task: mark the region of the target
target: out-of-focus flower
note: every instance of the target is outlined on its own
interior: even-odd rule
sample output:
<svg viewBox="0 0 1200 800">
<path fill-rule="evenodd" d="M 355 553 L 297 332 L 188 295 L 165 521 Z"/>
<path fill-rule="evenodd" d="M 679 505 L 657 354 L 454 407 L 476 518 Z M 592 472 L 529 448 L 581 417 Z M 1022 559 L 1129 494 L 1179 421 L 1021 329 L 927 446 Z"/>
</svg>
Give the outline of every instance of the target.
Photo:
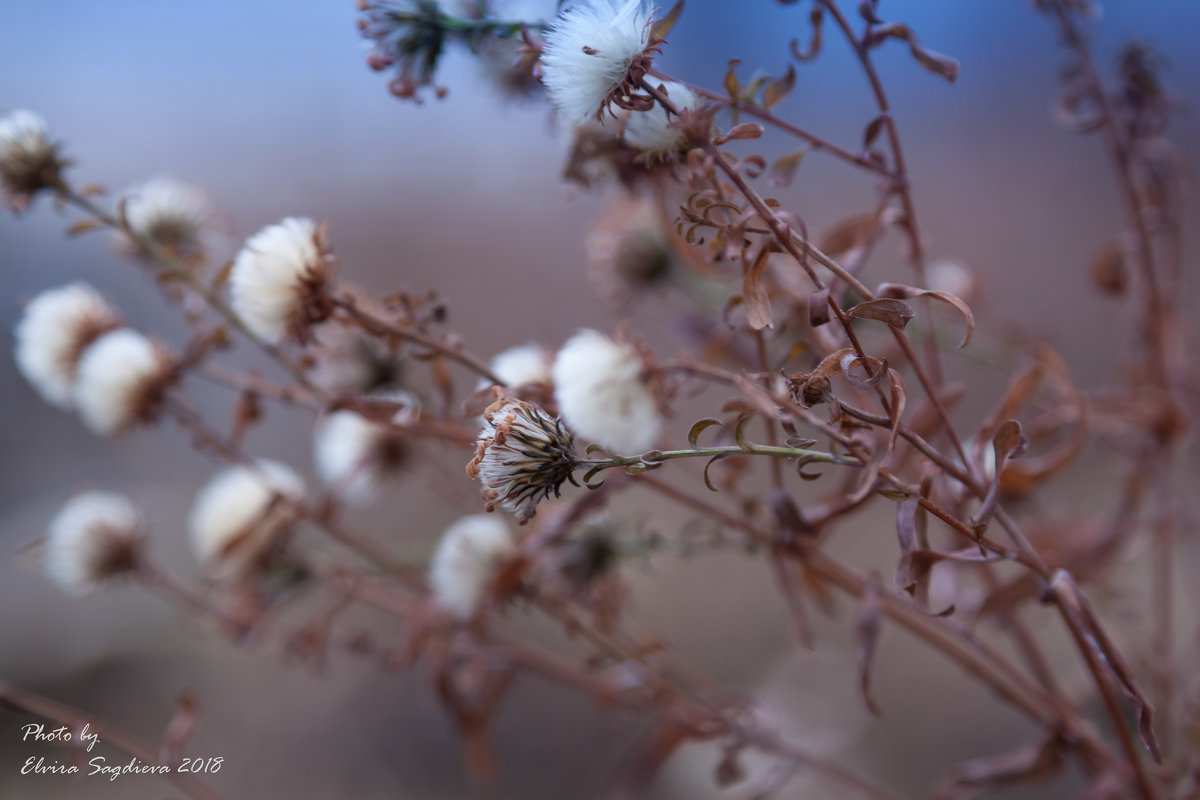
<svg viewBox="0 0 1200 800">
<path fill-rule="evenodd" d="M 578 123 L 590 118 L 601 118 L 612 105 L 632 109 L 647 109 L 653 101 L 637 93 L 661 43 L 651 37 L 652 10 L 645 0 L 580 0 L 556 17 L 545 37 L 542 79 L 552 103 L 568 121 Z"/>
<path fill-rule="evenodd" d="M 677 124 L 681 117 L 674 115 L 669 115 L 665 108 L 656 102 L 652 108 L 631 112 L 627 120 L 624 135 L 625 141 L 645 154 L 648 159 L 668 159 L 685 145 L 686 131 Z M 694 111 L 699 105 L 699 97 L 686 86 L 676 82 L 669 82 L 658 86 L 676 108 L 684 112 Z"/>
<path fill-rule="evenodd" d="M 594 330 L 583 330 L 571 338 L 558 352 L 553 369 L 556 402 L 564 420 L 573 431 L 617 454 L 637 454 L 651 448 L 660 431 L 662 422 L 655 395 L 645 379 L 646 366 L 640 353 L 632 346 L 617 342 Z"/>
<path fill-rule="evenodd" d="M 971 270 L 961 262 L 950 259 L 942 259 L 929 264 L 927 268 L 927 283 L 929 289 L 948 293 L 956 296 L 967 302 L 972 302 L 976 299 L 978 283 Z"/>
<path fill-rule="evenodd" d="M 67 164 L 58 154 L 58 148 L 51 138 L 46 123 L 40 115 L 26 110 L 15 110 L 0 119 L 0 181 L 13 208 L 20 210 L 26 207 L 37 191 L 54 186 L 60 182 L 61 172 Z"/>
<path fill-rule="evenodd" d="M 543 384 L 548 385 L 551 381 L 551 355 L 540 345 L 532 343 L 508 349 L 496 355 L 490 363 L 491 371 L 507 386 L 515 387 L 533 384 Z"/>
<path fill-rule="evenodd" d="M 124 196 L 124 215 L 129 228 L 135 233 L 147 238 L 174 255 L 186 261 L 195 261 L 204 255 L 208 230 L 214 218 L 214 209 L 206 193 L 199 187 L 168 177 L 155 177 L 139 186 L 129 189 Z M 139 250 L 133 243 L 134 253 Z M 122 238 L 127 245 L 133 244 Z"/>
<path fill-rule="evenodd" d="M 406 464 L 411 453 L 411 443 L 403 432 L 390 425 L 368 419 L 352 410 L 337 410 L 319 420 L 314 431 L 314 460 L 317 473 L 326 484 L 338 488 L 343 498 L 351 502 L 364 502 L 371 499 L 379 487 L 388 477 L 396 475 Z M 394 423 L 405 424 L 416 420 L 420 413 L 417 399 L 406 391 L 377 394 L 373 399 L 400 405 L 393 418 Z"/>
<path fill-rule="evenodd" d="M 515 543 L 505 520 L 491 515 L 482 514 L 462 517 L 445 530 L 430 565 L 429 580 L 435 603 L 461 620 L 469 619 L 479 608 L 504 561 L 515 552 Z"/>
<path fill-rule="evenodd" d="M 44 568 L 48 576 L 66 593 L 79 596 L 86 594 L 111 579 L 130 572 L 137 567 L 139 550 L 143 537 L 142 518 L 134 504 L 123 495 L 101 491 L 90 491 L 75 496 L 64 504 L 48 525 L 44 554 Z"/>
<path fill-rule="evenodd" d="M 305 490 L 303 479 L 286 464 L 260 458 L 253 467 L 244 465 L 230 467 L 218 473 L 197 494 L 190 513 L 188 524 L 191 547 L 197 558 L 206 569 L 218 575 L 231 576 L 246 573 L 258 564 L 293 519 L 293 511 L 285 500 L 301 500 Z"/>
<path fill-rule="evenodd" d="M 308 326 L 325 318 L 330 312 L 322 292 L 332 277 L 324 232 L 311 219 L 291 217 L 262 229 L 248 240 L 235 259 L 229 278 L 231 306 L 253 334 L 267 342 L 276 344 L 291 334 L 303 339 Z"/>
<path fill-rule="evenodd" d="M 623 200 L 596 223 L 585 239 L 585 247 L 588 258 L 587 277 L 601 299 L 617 307 L 623 307 L 632 299 L 665 283 L 671 277 L 676 257 L 662 211 L 654 201 L 646 199 L 635 201 Z"/>
<path fill-rule="evenodd" d="M 479 435 L 476 454 L 467 467 L 468 476 L 479 479 L 487 510 L 492 511 L 497 505 L 514 513 L 522 525 L 534 516 L 537 504 L 552 493 L 557 496 L 563 483 L 568 480 L 575 484 L 573 473 L 577 465 L 573 436 L 565 430 L 561 422 L 533 403 L 503 398 L 484 411 L 484 423 Z"/>
<path fill-rule="evenodd" d="M 176 360 L 167 349 L 133 330 L 121 328 L 104 334 L 87 346 L 79 360 L 74 395 L 74 402 L 84 423 L 95 433 L 106 436 L 119 433 L 140 422 L 151 422 L 157 413 L 164 393 L 177 376 Z"/>
<path fill-rule="evenodd" d="M 84 349 L 100 336 L 121 326 L 118 314 L 92 286 L 82 282 L 76 282 L 42 292 L 28 302 L 14 331 L 16 364 L 24 377 L 48 403 L 63 409 L 71 408 L 78 364 Z"/>
</svg>

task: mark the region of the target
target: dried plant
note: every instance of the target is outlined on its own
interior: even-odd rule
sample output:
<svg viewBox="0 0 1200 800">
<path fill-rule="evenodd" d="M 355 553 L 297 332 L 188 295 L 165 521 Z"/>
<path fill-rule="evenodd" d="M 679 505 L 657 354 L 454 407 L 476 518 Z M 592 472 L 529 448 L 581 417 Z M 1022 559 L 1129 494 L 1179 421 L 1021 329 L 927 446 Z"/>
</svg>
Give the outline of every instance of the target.
<svg viewBox="0 0 1200 800">
<path fill-rule="evenodd" d="M 125 327 L 118 312 L 85 283 L 48 290 L 30 302 L 16 331 L 17 366 L 48 403 L 77 412 L 99 436 L 170 423 L 226 468 L 199 492 L 187 527 L 206 583 L 193 585 L 168 573 L 148 552 L 156 532 L 130 499 L 100 491 L 72 498 L 48 525 L 44 548 L 49 577 L 74 594 L 118 580 L 140 583 L 241 645 L 321 664 L 332 655 L 428 671 L 433 692 L 461 731 L 470 770 L 490 772 L 489 723 L 518 676 L 531 674 L 652 719 L 649 732 L 611 788 L 615 798 L 643 795 L 660 767 L 686 741 L 716 742 L 725 754 L 711 766 L 715 785 L 743 781 L 742 757 L 757 750 L 778 765 L 747 797 L 779 796 L 800 770 L 831 784 L 839 797 L 896 798 L 894 791 L 790 743 L 746 696 L 723 688 L 654 639 L 631 633 L 620 568 L 630 558 L 733 546 L 769 563 L 803 645 L 822 647 L 807 615 L 841 593 L 857 602 L 858 678 L 864 704 L 881 713 L 870 679 L 884 630 L 902 628 L 1038 727 L 1037 738 L 1014 750 L 946 768 L 935 797 L 963 798 L 995 786 L 1041 780 L 1073 764 L 1087 780 L 1087 798 L 1200 797 L 1200 705 L 1185 678 L 1196 665 L 1175 641 L 1173 562 L 1190 527 L 1180 489 L 1195 397 L 1181 298 L 1184 170 L 1165 133 L 1173 107 L 1160 76 L 1163 58 L 1141 44 L 1124 49 L 1110 81 L 1094 63 L 1085 32 L 1091 13 L 1085 0 L 1037 0 L 1069 58 L 1057 113 L 1067 128 L 1105 139 L 1128 218 L 1094 263 L 1095 288 L 1119 298 L 1136 356 L 1108 386 L 1078 386 L 1049 342 L 999 356 L 1012 378 L 986 418 L 956 428 L 950 414 L 966 390 L 950 380 L 942 334 L 952 311 L 965 349 L 975 333 L 975 276 L 964 265 L 929 258 L 897 124 L 874 56 L 900 44 L 937 80 L 955 81 L 959 67 L 868 0 L 851 17 L 837 0 L 807 0 L 810 40 L 793 43 L 784 75 L 747 80 L 734 60 L 719 91 L 661 72 L 656 64 L 684 4 L 659 13 L 641 0 L 576 0 L 551 22 L 503 19 L 501 4 L 361 0 L 361 32 L 372 41 L 370 67 L 398 70 L 390 91 L 409 100 L 434 83 L 445 48 L 463 44 L 504 74 L 495 86 L 544 92 L 575 140 L 563 175 L 616 198 L 589 240 L 589 282 L 618 312 L 653 294 L 697 335 L 690 352 L 657 353 L 627 326 L 579 332 L 558 350 L 535 343 L 485 358 L 448 327 L 438 297 L 401 291 L 379 301 L 344 283 L 333 233 L 310 219 L 290 218 L 256 233 L 223 269 L 209 253 L 213 213 L 203 192 L 177 182 L 151 182 L 110 203 L 96 187 L 78 187 L 63 148 L 36 114 L 15 111 L 0 122 L 0 176 L 9 206 L 22 212 L 41 194 L 79 216 L 69 233 L 107 229 L 185 317 L 191 337 L 170 347 Z M 433 449 L 456 449 L 481 495 L 444 534 L 429 565 L 402 560 L 391 542 L 358 534 L 344 518 L 347 504 L 375 501 Z M 841 146 L 775 114 L 804 64 L 818 58 L 830 35 L 853 48 L 877 109 L 857 145 Z M 873 179 L 877 193 L 822 236 L 767 192 L 802 179 L 803 159 L 812 152 Z M 1140 584 L 1154 610 L 1150 648 L 1122 652 L 1088 597 L 1137 547 L 1151 548 L 1155 573 Z M 1032 499 L 1094 439 L 1126 467 L 1123 483 L 1096 490 L 1118 498 L 1114 508 L 1084 508 L 1069 526 L 1048 517 Z M 277 402 L 312 411 L 321 488 L 310 488 L 290 466 L 256 458 L 244 439 Z M 892 506 L 899 557 L 890 580 L 833 556 L 827 544 L 870 506 Z M 609 521 L 605 509 L 639 491 L 717 527 L 713 536 L 635 532 Z M 1085 693 L 1064 690 L 1060 665 L 1028 627 L 1030 605 L 1053 607 L 1059 637 L 1073 642 L 1093 681 Z M 864 277 L 878 239 L 893 230 L 906 241 L 909 271 L 872 287 Z M 188 400 L 189 383 L 197 377 L 229 387 L 236 409 L 230 425 L 203 417 Z M 512 633 L 515 613 L 546 617 L 583 646 L 565 654 Z M 259 348 L 277 367 L 274 379 L 220 363 L 237 340 Z M 6 685 L 0 699 L 29 713 L 74 724 L 80 715 Z M 283 578 L 331 601 L 329 613 L 297 620 Z M 341 621 L 346 607 L 370 608 L 386 617 L 387 641 Z M 797 149 L 770 156 L 752 151 L 768 127 L 797 140 Z M 711 410 L 697 421 L 680 411 L 699 397 Z M 940 574 L 960 581 L 957 594 L 936 589 Z M 130 740 L 127 750 L 155 762 L 153 749 Z M 177 788 L 207 798 L 209 790 L 182 780 Z M 702 470 L 670 463 L 702 458 Z M 314 531 L 338 547 L 313 546 Z"/>
</svg>

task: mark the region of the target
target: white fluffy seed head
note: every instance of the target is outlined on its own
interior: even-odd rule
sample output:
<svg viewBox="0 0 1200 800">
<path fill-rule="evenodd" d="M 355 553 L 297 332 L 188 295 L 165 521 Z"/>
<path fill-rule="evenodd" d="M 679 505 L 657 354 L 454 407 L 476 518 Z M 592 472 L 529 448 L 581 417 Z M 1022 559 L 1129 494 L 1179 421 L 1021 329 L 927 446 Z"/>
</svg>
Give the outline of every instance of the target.
<svg viewBox="0 0 1200 800">
<path fill-rule="evenodd" d="M 73 400 L 85 425 L 96 434 L 106 436 L 122 432 L 137 423 L 151 420 L 156 412 L 158 403 L 172 378 L 173 360 L 167 351 L 141 334 L 128 328 L 121 328 L 104 334 L 86 347 L 79 361 Z"/>
<path fill-rule="evenodd" d="M 343 499 L 354 504 L 370 501 L 387 478 L 397 474 L 407 461 L 412 448 L 403 433 L 388 425 L 370 420 L 351 410 L 337 410 L 319 420 L 314 430 L 314 462 L 317 474 L 326 484 L 337 489 Z M 392 421 L 402 425 L 416 420 L 420 413 L 418 400 L 408 392 L 392 392 L 373 395 L 375 400 L 401 404 Z"/>
<path fill-rule="evenodd" d="M 21 318 L 14 330 L 16 364 L 22 375 L 49 404 L 66 409 L 72 406 L 72 396 L 79 362 L 84 349 L 99 336 L 121 325 L 118 315 L 97 291 L 86 283 L 77 282 L 40 293 L 26 304 Z"/>
<path fill-rule="evenodd" d="M 967 301 L 974 299 L 976 281 L 970 269 L 960 262 L 952 259 L 941 259 L 930 264 L 927 268 L 927 284 L 929 289 L 948 293 Z"/>
<path fill-rule="evenodd" d="M 143 537 L 142 517 L 134 505 L 126 496 L 110 492 L 92 491 L 77 495 L 63 505 L 48 525 L 44 553 L 44 570 L 52 581 L 66 593 L 78 596 L 86 594 L 108 580 L 136 568 L 139 547 Z"/>
<path fill-rule="evenodd" d="M 645 369 L 641 356 L 631 346 L 617 342 L 594 330 L 583 330 L 571 338 L 558 352 L 553 367 L 556 403 L 563 419 L 573 431 L 617 454 L 638 454 L 651 448 L 659 433 L 662 422 L 654 394 L 642 377 Z"/>
<path fill-rule="evenodd" d="M 632 111 L 627 119 L 624 135 L 626 143 L 640 150 L 652 159 L 665 158 L 678 151 L 684 141 L 684 131 L 680 128 L 671 126 L 679 120 L 679 116 L 669 115 L 662 105 L 656 103 L 651 109 Z M 659 87 L 679 111 L 694 110 L 699 106 L 699 98 L 685 85 L 675 82 L 668 82 Z"/>
<path fill-rule="evenodd" d="M 292 519 L 292 512 L 280 499 L 302 500 L 305 489 L 303 479 L 287 465 L 262 458 L 254 466 L 240 465 L 227 468 L 216 475 L 198 492 L 189 515 L 188 526 L 191 547 L 196 557 L 206 569 L 218 575 L 228 576 L 243 574 L 254 567 Z"/>
<path fill-rule="evenodd" d="M 540 345 L 531 343 L 508 349 L 496 355 L 490 363 L 491 370 L 506 386 L 515 387 L 533 384 L 549 384 L 551 380 L 551 355 Z"/>
<path fill-rule="evenodd" d="M 551 102 L 566 120 L 576 124 L 604 112 L 615 95 L 630 78 L 631 74 L 650 46 L 651 9 L 644 0 L 580 0 L 559 15 L 545 35 L 545 45 L 541 59 L 543 70 L 542 79 Z"/>
<path fill-rule="evenodd" d="M 128 190 L 125 195 L 124 214 L 129 227 L 135 232 L 152 240 L 159 245 L 183 257 L 196 257 L 203 254 L 208 228 L 214 218 L 214 210 L 206 193 L 200 187 L 161 175 Z"/>
<path fill-rule="evenodd" d="M 56 145 L 51 138 L 45 120 L 33 111 L 15 110 L 0 119 L 0 181 L 19 206 L 25 204 L 34 192 L 51 184 L 57 180 L 64 163 L 58 158 Z"/>
<path fill-rule="evenodd" d="M 311 219 L 292 217 L 262 229 L 248 240 L 236 257 L 229 279 L 231 303 L 235 312 L 257 337 L 271 343 L 277 343 L 305 323 L 305 303 L 309 296 L 323 284 L 327 277 L 328 266 L 320 229 Z"/>
<path fill-rule="evenodd" d="M 438 545 L 430 566 L 429 579 L 435 604 L 462 620 L 469 619 L 479 608 L 504 561 L 515 552 L 515 543 L 505 520 L 492 515 L 482 514 L 462 517 L 446 529 Z"/>
</svg>

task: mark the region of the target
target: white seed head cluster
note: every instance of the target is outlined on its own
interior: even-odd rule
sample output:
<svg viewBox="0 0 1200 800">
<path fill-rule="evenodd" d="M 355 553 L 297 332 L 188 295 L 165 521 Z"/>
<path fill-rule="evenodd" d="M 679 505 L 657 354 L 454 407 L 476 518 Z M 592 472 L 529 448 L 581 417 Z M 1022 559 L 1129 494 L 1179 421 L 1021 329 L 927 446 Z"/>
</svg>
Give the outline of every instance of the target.
<svg viewBox="0 0 1200 800">
<path fill-rule="evenodd" d="M 16 364 L 22 375 L 48 403 L 65 410 L 72 407 L 78 364 L 85 348 L 102 334 L 120 326 L 118 314 L 96 290 L 86 283 L 77 282 L 42 292 L 27 303 L 14 332 Z"/>
<path fill-rule="evenodd" d="M 604 112 L 613 98 L 631 78 L 631 74 L 650 46 L 651 10 L 645 0 L 580 0 L 558 15 L 545 36 L 545 45 L 542 57 L 543 79 L 550 100 L 564 118 L 573 123 L 578 123 Z"/>
<path fill-rule="evenodd" d="M 56 180 L 63 165 L 57 155 L 57 148 L 50 136 L 46 123 L 40 115 L 26 110 L 15 110 L 0 119 L 0 182 L 9 193 L 23 203 L 32 193 Z"/>
<path fill-rule="evenodd" d="M 502 398 L 485 411 L 475 456 L 467 467 L 468 476 L 479 479 L 487 510 L 492 511 L 497 505 L 514 513 L 521 525 L 533 517 L 538 503 L 552 494 L 558 496 L 562 483 L 569 480 L 574 483 L 573 473 L 577 465 L 573 438 L 558 420 L 533 403 Z"/>
<path fill-rule="evenodd" d="M 514 553 L 516 544 L 504 519 L 491 515 L 481 514 L 462 517 L 445 530 L 430 564 L 429 580 L 435 604 L 462 620 L 469 619 L 479 608 L 504 561 Z"/>
<path fill-rule="evenodd" d="M 534 384 L 549 384 L 551 380 L 551 355 L 540 345 L 532 343 L 511 348 L 496 355 L 490 363 L 491 372 L 506 385 L 512 387 Z"/>
<path fill-rule="evenodd" d="M 110 579 L 134 569 L 137 562 L 137 551 L 143 536 L 143 523 L 139 511 L 127 497 L 111 492 L 91 491 L 77 495 L 64 504 L 48 525 L 44 553 L 44 570 L 52 581 L 66 593 L 78 596 L 86 594 Z"/>
<path fill-rule="evenodd" d="M 672 126 L 680 117 L 673 115 L 669 116 L 663 105 L 656 103 L 653 107 L 645 111 L 636 110 L 631 112 L 627 120 L 624 135 L 626 143 L 640 150 L 650 158 L 665 158 L 676 152 L 684 142 L 684 130 Z M 699 104 L 699 98 L 685 85 L 675 82 L 669 82 L 661 85 L 661 90 L 679 111 L 694 110 Z"/>
<path fill-rule="evenodd" d="M 594 330 L 583 330 L 567 341 L 557 354 L 553 368 L 556 403 L 564 421 L 573 431 L 615 453 L 625 455 L 641 453 L 651 448 L 659 433 L 662 422 L 654 394 L 643 378 L 645 367 L 641 357 L 633 347 L 617 342 Z"/>
<path fill-rule="evenodd" d="M 180 256 L 193 257 L 203 254 L 207 229 L 214 217 L 214 210 L 206 193 L 200 187 L 169 177 L 155 177 L 125 193 L 124 216 L 131 230 Z"/>
<path fill-rule="evenodd" d="M 167 351 L 141 334 L 128 328 L 122 328 L 103 334 L 85 349 L 79 362 L 75 391 L 75 403 L 84 424 L 98 435 L 113 435 L 152 417 L 173 370 L 173 359 Z"/>
<path fill-rule="evenodd" d="M 240 465 L 227 468 L 216 474 L 196 495 L 188 521 L 190 543 L 194 554 L 205 568 L 218 575 L 234 575 L 243 573 L 254 566 L 292 519 L 292 512 L 279 499 L 301 500 L 305 490 L 303 479 L 287 465 L 262 458 L 254 466 Z"/>
<path fill-rule="evenodd" d="M 337 487 L 343 499 L 353 503 L 369 502 L 388 477 L 396 475 L 406 462 L 411 446 L 402 432 L 389 425 L 368 419 L 351 410 L 337 410 L 319 420 L 314 431 L 314 462 L 317 474 L 328 486 Z M 420 415 L 419 402 L 408 392 L 390 392 L 373 396 L 376 400 L 401 404 L 392 421 L 402 425 L 415 421 Z"/>
<path fill-rule="evenodd" d="M 322 284 L 326 277 L 328 267 L 319 229 L 310 218 L 287 218 L 280 222 L 262 229 L 248 240 L 236 257 L 230 276 L 230 299 L 234 310 L 254 335 L 269 343 L 278 343 L 304 322 L 305 302 L 309 294 Z"/>
</svg>

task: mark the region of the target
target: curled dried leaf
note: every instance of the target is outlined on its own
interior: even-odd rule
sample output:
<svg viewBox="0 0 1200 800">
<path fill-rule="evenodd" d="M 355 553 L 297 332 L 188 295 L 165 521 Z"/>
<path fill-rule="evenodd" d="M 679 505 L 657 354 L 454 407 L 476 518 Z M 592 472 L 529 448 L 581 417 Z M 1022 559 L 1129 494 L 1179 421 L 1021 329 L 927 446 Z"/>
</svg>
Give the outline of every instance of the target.
<svg viewBox="0 0 1200 800">
<path fill-rule="evenodd" d="M 869 49 L 880 45 L 889 38 L 899 39 L 907 43 L 914 58 L 921 66 L 953 83 L 957 78 L 960 66 L 957 60 L 935 52 L 924 47 L 911 29 L 903 23 L 890 23 L 873 28 L 864 40 L 864 46 Z"/>
<path fill-rule="evenodd" d="M 930 297 L 953 306 L 963 317 L 966 324 L 966 331 L 963 339 L 959 345 L 960 350 L 968 345 L 975 331 L 975 321 L 973 313 L 967 303 L 960 298 L 947 292 L 930 290 L 894 283 L 884 283 L 878 287 L 877 294 L 882 297 L 906 298 L 921 297 Z"/>
<path fill-rule="evenodd" d="M 861 599 L 856 622 L 856 657 L 858 665 L 860 691 L 866 706 L 871 713 L 877 716 L 881 713 L 871 693 L 870 680 L 872 663 L 878 649 L 883 628 L 883 610 L 880 598 L 881 589 L 877 575 L 868 584 Z"/>
<path fill-rule="evenodd" d="M 883 322 L 894 328 L 903 329 L 916 314 L 911 307 L 902 301 L 894 298 L 880 298 L 861 303 L 852 307 L 846 312 L 847 316 L 854 318 L 870 319 Z"/>
</svg>

